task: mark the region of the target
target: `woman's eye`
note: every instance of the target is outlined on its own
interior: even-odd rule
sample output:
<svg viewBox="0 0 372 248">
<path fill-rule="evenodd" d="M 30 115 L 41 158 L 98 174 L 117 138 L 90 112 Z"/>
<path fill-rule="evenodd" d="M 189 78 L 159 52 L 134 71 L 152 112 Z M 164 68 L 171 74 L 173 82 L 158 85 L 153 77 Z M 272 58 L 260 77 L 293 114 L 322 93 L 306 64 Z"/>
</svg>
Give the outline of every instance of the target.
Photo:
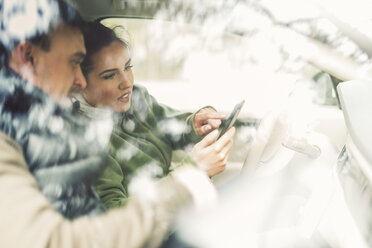
<svg viewBox="0 0 372 248">
<path fill-rule="evenodd" d="M 103 76 L 103 79 L 108 80 L 114 78 L 115 74 L 116 73 L 111 73 L 113 74 L 110 74 Z"/>
<path fill-rule="evenodd" d="M 134 65 L 129 65 L 125 67 L 124 71 L 126 71 L 130 70 L 133 66 Z"/>
</svg>

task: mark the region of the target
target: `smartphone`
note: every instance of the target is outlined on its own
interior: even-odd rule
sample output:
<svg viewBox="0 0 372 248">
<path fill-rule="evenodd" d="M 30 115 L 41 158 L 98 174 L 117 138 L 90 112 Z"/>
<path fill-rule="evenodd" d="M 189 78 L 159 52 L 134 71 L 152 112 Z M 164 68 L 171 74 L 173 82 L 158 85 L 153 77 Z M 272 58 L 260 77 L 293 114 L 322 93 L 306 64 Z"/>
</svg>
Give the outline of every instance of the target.
<svg viewBox="0 0 372 248">
<path fill-rule="evenodd" d="M 231 127 L 233 126 L 240 112 L 243 105 L 244 105 L 245 101 L 244 100 L 235 105 L 235 106 L 233 110 L 227 119 L 222 120 L 222 122 L 220 128 L 219 127 L 220 133 L 218 139 L 222 136 L 223 136 L 226 131 Z"/>
</svg>

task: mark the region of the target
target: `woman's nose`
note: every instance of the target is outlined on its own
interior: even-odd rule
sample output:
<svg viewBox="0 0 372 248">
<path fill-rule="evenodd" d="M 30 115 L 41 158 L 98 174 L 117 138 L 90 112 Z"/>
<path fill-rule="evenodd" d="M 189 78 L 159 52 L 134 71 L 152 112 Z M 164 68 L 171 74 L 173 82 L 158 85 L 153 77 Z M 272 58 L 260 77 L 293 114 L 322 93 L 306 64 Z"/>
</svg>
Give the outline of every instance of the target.
<svg viewBox="0 0 372 248">
<path fill-rule="evenodd" d="M 119 88 L 120 90 L 124 90 L 132 85 L 129 84 L 131 84 L 130 81 L 129 77 L 127 76 L 125 72 L 121 74 L 120 82 L 119 84 Z"/>
<path fill-rule="evenodd" d="M 123 83 L 125 82 L 120 82 L 119 87 L 120 90 L 125 90 L 123 89 L 127 88 L 127 84 Z"/>
</svg>

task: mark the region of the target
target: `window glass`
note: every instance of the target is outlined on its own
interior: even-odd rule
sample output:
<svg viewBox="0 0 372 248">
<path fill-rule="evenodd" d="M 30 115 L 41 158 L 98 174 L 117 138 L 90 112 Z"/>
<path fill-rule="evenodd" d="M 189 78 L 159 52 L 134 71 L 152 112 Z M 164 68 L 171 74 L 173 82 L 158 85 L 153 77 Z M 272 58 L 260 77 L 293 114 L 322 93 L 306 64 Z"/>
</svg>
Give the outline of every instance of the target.
<svg viewBox="0 0 372 248">
<path fill-rule="evenodd" d="M 189 24 L 149 19 L 121 18 L 107 18 L 102 21 L 106 26 L 113 27 L 120 25 L 125 27 L 124 37 L 131 45 L 131 53 L 134 66 L 135 84 L 145 84 L 149 91 L 161 102 L 182 110 L 195 110 L 206 105 L 211 105 L 222 112 L 229 113 L 233 108 L 235 104 L 242 100 L 246 101 L 240 117 L 253 118 L 260 118 L 275 104 L 284 100 L 291 93 L 295 81 L 293 74 L 283 73 L 276 73 L 283 61 L 283 56 L 277 46 L 271 42 L 266 32 L 257 35 L 250 39 L 230 32 L 223 32 L 219 30 L 212 30 L 201 25 Z"/>
</svg>

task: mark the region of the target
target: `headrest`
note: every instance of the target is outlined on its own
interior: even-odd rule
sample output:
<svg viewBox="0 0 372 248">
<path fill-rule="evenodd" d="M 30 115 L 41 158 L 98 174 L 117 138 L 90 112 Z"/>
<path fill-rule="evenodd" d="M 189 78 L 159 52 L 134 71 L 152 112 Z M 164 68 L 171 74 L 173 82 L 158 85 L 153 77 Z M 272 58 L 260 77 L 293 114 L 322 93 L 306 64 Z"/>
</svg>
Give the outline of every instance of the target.
<svg viewBox="0 0 372 248">
<path fill-rule="evenodd" d="M 367 81 L 353 80 L 338 84 L 337 90 L 339 95 L 341 105 L 343 112 L 346 125 L 350 136 L 353 142 L 357 147 L 361 154 L 367 159 L 370 164 L 372 164 L 372 93 L 372 81 Z"/>
</svg>

